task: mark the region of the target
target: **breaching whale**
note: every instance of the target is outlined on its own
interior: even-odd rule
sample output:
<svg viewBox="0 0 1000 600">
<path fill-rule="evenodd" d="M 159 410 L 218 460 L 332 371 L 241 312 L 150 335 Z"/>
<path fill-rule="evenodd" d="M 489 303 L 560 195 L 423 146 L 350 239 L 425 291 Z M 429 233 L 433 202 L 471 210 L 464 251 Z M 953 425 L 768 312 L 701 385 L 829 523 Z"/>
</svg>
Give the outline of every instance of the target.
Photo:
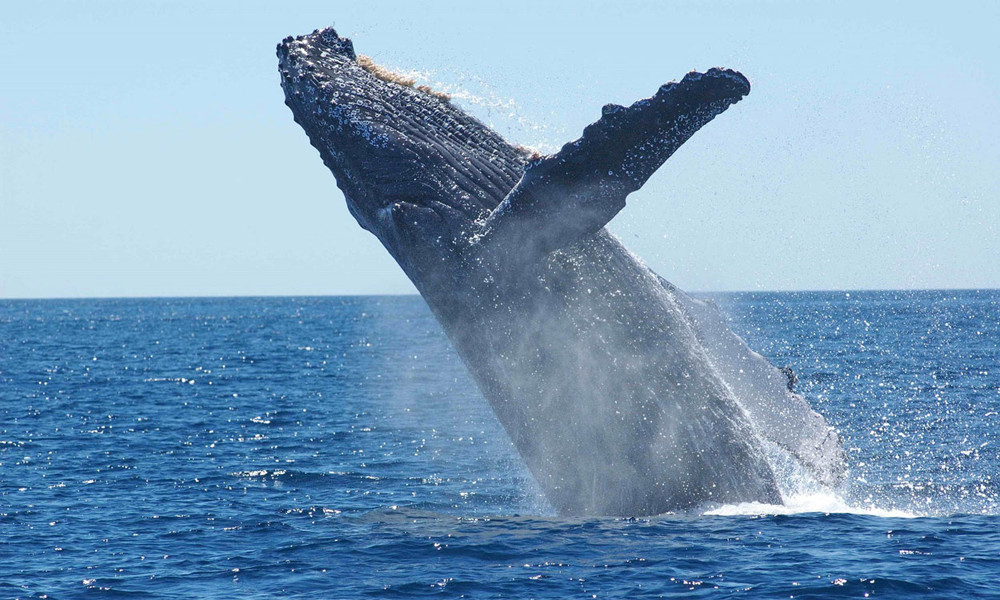
<svg viewBox="0 0 1000 600">
<path fill-rule="evenodd" d="M 334 176 L 357 223 L 378 237 L 427 302 L 553 507 L 564 514 L 641 516 L 692 508 L 706 504 L 755 501 L 780 504 L 782 498 L 765 450 L 778 448 L 799 460 L 821 483 L 837 483 L 845 474 L 844 454 L 836 432 L 791 389 L 790 378 L 736 337 L 715 305 L 688 296 L 641 264 L 604 226 L 667 158 L 697 130 L 749 92 L 749 81 L 736 71 L 717 69 L 692 73 L 628 107 L 609 104 L 580 137 L 549 157 L 530 156 L 434 92 L 402 83 L 357 57 L 351 41 L 330 28 L 283 40 L 277 49 L 285 101 Z"/>
</svg>

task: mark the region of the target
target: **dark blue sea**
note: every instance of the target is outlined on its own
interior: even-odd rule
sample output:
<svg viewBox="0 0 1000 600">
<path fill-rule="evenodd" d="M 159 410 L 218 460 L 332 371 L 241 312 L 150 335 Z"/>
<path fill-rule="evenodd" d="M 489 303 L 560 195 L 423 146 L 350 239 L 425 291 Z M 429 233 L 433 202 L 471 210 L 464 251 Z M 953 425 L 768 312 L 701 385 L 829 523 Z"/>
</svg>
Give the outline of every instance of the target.
<svg viewBox="0 0 1000 600">
<path fill-rule="evenodd" d="M 799 390 L 840 431 L 850 458 L 850 478 L 842 490 L 823 490 L 784 480 L 785 506 L 750 504 L 648 518 L 560 518 L 546 505 L 520 459 L 420 297 L 339 297 L 0 301 L 0 598 L 441 598 L 872 597 L 982 598 L 1000 596 L 1000 291 L 716 294 L 737 332 L 775 364 L 795 369 Z"/>
</svg>

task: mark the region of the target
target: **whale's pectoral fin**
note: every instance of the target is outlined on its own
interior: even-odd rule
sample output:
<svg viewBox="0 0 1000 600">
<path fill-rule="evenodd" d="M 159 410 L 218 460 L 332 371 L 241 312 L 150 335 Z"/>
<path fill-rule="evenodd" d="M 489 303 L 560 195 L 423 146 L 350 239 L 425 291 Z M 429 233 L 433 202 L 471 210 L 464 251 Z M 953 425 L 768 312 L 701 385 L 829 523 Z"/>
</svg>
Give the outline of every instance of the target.
<svg viewBox="0 0 1000 600">
<path fill-rule="evenodd" d="M 690 72 L 681 82 L 664 84 L 653 97 L 641 100 L 628 107 L 606 105 L 598 121 L 585 128 L 582 137 L 565 145 L 559 152 L 529 163 L 519 182 L 486 220 L 478 238 L 480 243 L 489 247 L 522 249 L 533 255 L 558 249 L 600 229 L 624 207 L 626 196 L 641 187 L 670 156 L 701 127 L 749 92 L 749 83 L 743 75 L 731 70 L 712 69 L 705 73 Z"/>
</svg>

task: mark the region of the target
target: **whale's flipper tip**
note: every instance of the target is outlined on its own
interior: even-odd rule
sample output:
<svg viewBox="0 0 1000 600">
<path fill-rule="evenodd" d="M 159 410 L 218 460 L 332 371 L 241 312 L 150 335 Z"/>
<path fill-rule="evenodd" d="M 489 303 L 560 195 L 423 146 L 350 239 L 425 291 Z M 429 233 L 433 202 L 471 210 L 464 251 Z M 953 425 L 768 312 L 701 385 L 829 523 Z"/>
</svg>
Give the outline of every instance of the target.
<svg viewBox="0 0 1000 600">
<path fill-rule="evenodd" d="M 701 127 L 749 93 L 751 84 L 741 73 L 727 69 L 713 68 L 703 73 L 691 71 L 679 82 L 664 83 L 652 97 L 639 100 L 628 107 L 612 104 L 603 106 L 600 119 L 585 128 L 581 137 L 564 145 L 558 153 L 529 162 L 521 180 L 486 222 L 484 239 L 496 238 L 504 246 L 512 242 L 520 247 L 529 242 L 544 253 L 572 243 L 584 235 L 596 232 L 624 207 L 626 196 L 641 187 L 664 162 Z M 526 232 L 513 230 L 531 230 L 534 240 L 525 239 Z"/>
<path fill-rule="evenodd" d="M 560 152 L 547 158 L 544 163 L 552 173 L 578 177 L 585 174 L 576 170 L 589 169 L 600 178 L 608 177 L 621 180 L 626 194 L 639 189 L 668 158 L 701 127 L 749 93 L 751 84 L 741 73 L 727 69 L 713 68 L 704 73 L 690 72 L 679 82 L 663 84 L 652 97 L 640 100 L 627 107 L 606 104 L 599 120 L 587 126 L 579 139 L 564 145 Z"/>
</svg>

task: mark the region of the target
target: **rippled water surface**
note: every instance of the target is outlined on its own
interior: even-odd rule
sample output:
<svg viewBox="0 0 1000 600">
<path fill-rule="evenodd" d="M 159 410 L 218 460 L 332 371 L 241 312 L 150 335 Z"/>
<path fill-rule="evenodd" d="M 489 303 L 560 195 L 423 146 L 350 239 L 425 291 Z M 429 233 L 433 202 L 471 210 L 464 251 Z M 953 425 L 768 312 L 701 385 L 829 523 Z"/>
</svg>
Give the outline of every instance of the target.
<svg viewBox="0 0 1000 600">
<path fill-rule="evenodd" d="M 841 596 L 969 598 L 1000 595 L 1000 439 L 1000 291 L 735 294 L 716 297 L 753 348 L 798 373 L 798 388 L 842 432 L 851 461 L 850 481 L 840 491 L 818 489 L 778 463 L 787 506 L 738 505 L 646 519 L 557 518 L 539 495 L 523 464 L 424 305 L 418 297 L 381 297 L 0 301 L 0 597 L 147 597 L 168 598 L 421 596 L 539 598 L 711 596 L 827 598 Z"/>
</svg>

